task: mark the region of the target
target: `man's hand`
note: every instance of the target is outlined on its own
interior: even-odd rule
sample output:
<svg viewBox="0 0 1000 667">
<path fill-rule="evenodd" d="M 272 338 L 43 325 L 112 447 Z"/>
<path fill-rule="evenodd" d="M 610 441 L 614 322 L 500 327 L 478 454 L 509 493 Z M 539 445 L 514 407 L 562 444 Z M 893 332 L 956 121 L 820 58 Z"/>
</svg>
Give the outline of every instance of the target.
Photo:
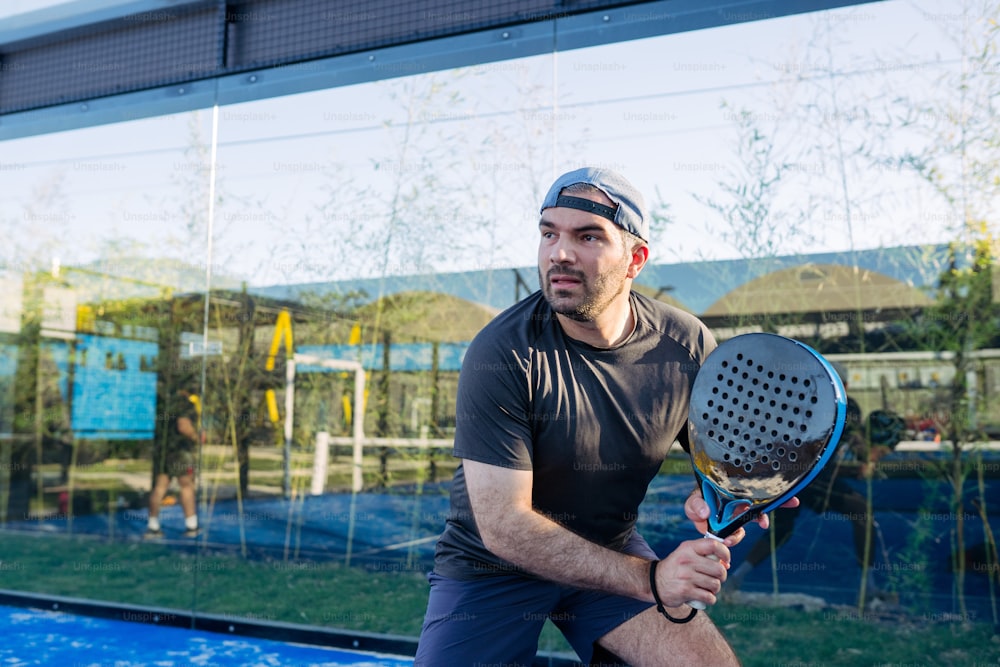
<svg viewBox="0 0 1000 667">
<path fill-rule="evenodd" d="M 708 532 L 708 518 L 710 514 L 709 506 L 702 496 L 700 490 L 695 489 L 687 499 L 684 507 L 687 518 L 692 521 L 696 529 L 703 535 Z M 747 532 L 741 527 L 723 541 L 727 547 L 736 546 L 745 536 Z M 764 531 L 769 527 L 769 519 L 767 514 L 762 514 L 756 521 Z M 784 508 L 793 508 L 799 506 L 799 501 L 798 497 L 794 497 L 779 507 Z"/>
<path fill-rule="evenodd" d="M 660 598 L 666 607 L 678 607 L 686 603 L 697 600 L 709 605 L 715 604 L 717 595 L 726 579 L 730 561 L 730 551 L 721 541 L 709 539 L 697 539 L 681 543 L 673 552 L 659 563 L 656 570 L 656 585 Z"/>
</svg>

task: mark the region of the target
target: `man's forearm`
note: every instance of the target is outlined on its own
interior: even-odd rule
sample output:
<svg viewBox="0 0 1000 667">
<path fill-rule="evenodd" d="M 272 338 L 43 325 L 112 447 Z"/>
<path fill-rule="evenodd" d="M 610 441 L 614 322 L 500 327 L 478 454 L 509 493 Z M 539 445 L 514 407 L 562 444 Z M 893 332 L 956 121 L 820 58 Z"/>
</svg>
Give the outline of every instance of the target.
<svg viewBox="0 0 1000 667">
<path fill-rule="evenodd" d="M 498 556 L 538 576 L 564 585 L 604 591 L 653 602 L 648 579 L 649 561 L 600 546 L 576 534 L 537 512 L 514 511 L 505 513 L 489 536 L 483 535 L 487 547 Z"/>
</svg>

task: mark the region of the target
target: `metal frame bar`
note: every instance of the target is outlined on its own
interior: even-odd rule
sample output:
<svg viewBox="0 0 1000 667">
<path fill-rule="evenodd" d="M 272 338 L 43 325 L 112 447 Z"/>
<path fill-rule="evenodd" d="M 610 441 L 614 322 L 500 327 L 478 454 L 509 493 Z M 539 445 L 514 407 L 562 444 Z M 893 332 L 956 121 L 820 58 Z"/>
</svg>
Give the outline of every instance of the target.
<svg viewBox="0 0 1000 667">
<path fill-rule="evenodd" d="M 793 3 L 776 0 L 658 0 L 611 7 L 569 15 L 565 10 L 551 19 L 515 24 L 429 40 L 316 59 L 304 55 L 273 66 L 242 69 L 220 62 L 218 71 L 199 78 L 189 78 L 165 85 L 113 95 L 95 97 L 0 115 L 0 140 L 113 123 L 304 92 L 513 59 L 694 30 L 881 1 L 877 0 L 803 0 Z M 106 30 L 107 23 L 145 12 L 202 8 L 224 0 L 176 2 L 169 0 L 99 0 L 73 15 L 68 10 L 39 12 L 21 20 L 7 19 L 8 28 L 0 30 L 0 79 L 3 75 L 3 53 L 21 48 L 42 48 L 86 31 Z M 126 31 L 109 32 L 109 39 L 127 39 Z M 212 13 L 218 21 L 226 21 L 225 10 Z"/>
</svg>

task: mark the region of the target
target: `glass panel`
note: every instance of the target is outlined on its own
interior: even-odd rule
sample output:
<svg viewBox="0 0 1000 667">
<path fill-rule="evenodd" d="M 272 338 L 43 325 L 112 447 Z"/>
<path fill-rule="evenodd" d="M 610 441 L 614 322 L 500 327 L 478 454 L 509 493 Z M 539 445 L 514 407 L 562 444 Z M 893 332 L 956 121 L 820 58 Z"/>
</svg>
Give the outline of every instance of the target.
<svg viewBox="0 0 1000 667">
<path fill-rule="evenodd" d="M 553 176 L 585 163 L 624 171 L 644 193 L 655 213 L 652 255 L 634 290 L 702 316 L 719 338 L 764 329 L 803 339 L 842 365 L 869 446 L 846 448 L 831 493 L 849 501 L 834 508 L 811 497 L 797 519 L 775 515 L 789 541 L 770 558 L 755 527 L 734 551 L 733 577 L 743 586 L 711 612 L 750 663 L 755 650 L 733 626 L 793 622 L 783 611 L 746 612 L 761 600 L 838 606 L 831 620 L 849 627 L 858 597 L 929 619 L 977 620 L 993 615 L 985 574 L 995 571 L 996 455 L 997 330 L 983 250 L 994 237 L 996 123 L 963 123 L 961 109 L 986 109 L 995 64 L 976 38 L 948 40 L 965 25 L 961 16 L 886 1 L 844 10 L 755 22 L 532 58 L 358 85 L 99 128 L 5 142 L 0 160 L 3 300 L 0 312 L 0 515 L 5 546 L 0 588 L 153 606 L 247 622 L 279 622 L 416 637 L 424 614 L 435 542 L 448 514 L 458 373 L 467 344 L 494 315 L 536 289 L 537 208 Z M 675 447 L 639 511 L 638 528 L 661 557 L 695 534 L 680 510 L 691 485 L 690 462 Z M 146 540 L 155 467 L 171 474 L 159 517 L 163 534 Z M 187 536 L 184 485 L 193 468 L 199 533 Z M 548 623 L 539 648 L 569 655 L 568 642 Z M 962 550 L 968 577 L 957 584 L 952 550 Z"/>
<path fill-rule="evenodd" d="M 17 15 L 61 5 L 79 4 L 81 0 L 13 0 L 9 3 L 5 3 L 4 7 L 0 7 L 0 17 L 12 17 Z"/>
<path fill-rule="evenodd" d="M 551 56 L 405 78 L 228 107 L 220 111 L 219 170 L 210 337 L 222 341 L 222 354 L 209 360 L 206 411 L 213 415 L 202 473 L 206 542 L 231 544 L 239 554 L 202 578 L 209 585 L 252 577 L 265 592 L 251 604 L 235 595 L 200 596 L 200 612 L 417 636 L 423 616 L 435 542 L 446 518 L 448 483 L 457 462 L 450 456 L 457 374 L 467 341 L 513 296 L 511 276 L 535 243 L 523 227 L 534 228 L 538 173 L 548 174 L 551 163 Z M 496 280 L 468 280 L 461 271 L 495 272 Z"/>
<path fill-rule="evenodd" d="M 192 605 L 192 580 L 171 567 L 174 560 L 170 547 L 141 541 L 147 527 L 154 467 L 171 473 L 160 515 L 164 536 L 178 544 L 184 529 L 183 504 L 193 514 L 193 478 L 187 469 L 198 465 L 197 433 L 177 434 L 177 415 L 190 414 L 198 427 L 193 403 L 176 395 L 182 388 L 197 398 L 201 393 L 203 302 L 207 256 L 205 229 L 207 194 L 202 142 L 210 139 L 204 112 L 4 142 L 4 196 L 0 207 L 5 243 L 2 257 L 4 290 L 3 322 L 2 485 L 0 519 L 8 530 L 4 547 L 23 557 L 24 572 L 4 572 L 2 587 L 66 596 L 179 608 Z"/>
</svg>

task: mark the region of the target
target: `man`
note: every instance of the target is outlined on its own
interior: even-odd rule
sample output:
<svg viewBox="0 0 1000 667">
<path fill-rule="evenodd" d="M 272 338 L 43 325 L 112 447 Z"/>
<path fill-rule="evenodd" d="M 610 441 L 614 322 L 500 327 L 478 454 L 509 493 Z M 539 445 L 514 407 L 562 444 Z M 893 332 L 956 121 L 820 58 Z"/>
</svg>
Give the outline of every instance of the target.
<svg viewBox="0 0 1000 667">
<path fill-rule="evenodd" d="M 684 542 L 661 562 L 634 528 L 639 505 L 674 440 L 686 445 L 686 417 L 691 387 L 702 361 L 716 345 L 711 333 L 694 316 L 631 292 L 631 285 L 648 260 L 649 216 L 640 193 L 621 176 L 608 170 L 587 168 L 569 172 L 555 181 L 542 203 L 538 265 L 541 289 L 501 314 L 482 330 L 467 350 L 459 382 L 454 455 L 462 459 L 452 484 L 450 516 L 437 546 L 430 596 L 415 663 L 422 667 L 531 664 L 545 619 L 553 620 L 584 662 L 623 661 L 631 665 L 725 665 L 737 663 L 729 645 L 704 613 L 683 624 L 693 612 L 685 602 L 714 603 L 726 575 L 731 547 L 743 538 L 742 529 L 723 542 L 699 538 Z M 684 512 L 704 534 L 709 509 L 699 494 L 689 496 Z"/>
<path fill-rule="evenodd" d="M 180 489 L 180 502 L 185 518 L 185 537 L 197 537 L 199 532 L 194 483 L 194 477 L 198 456 L 197 399 L 188 389 L 180 389 L 171 400 L 166 402 L 164 414 L 165 430 L 154 450 L 153 472 L 154 484 L 149 497 L 149 513 L 147 530 L 144 536 L 148 539 L 161 538 L 163 534 L 159 518 L 160 507 L 169 487 L 171 478 L 176 478 Z"/>
</svg>

